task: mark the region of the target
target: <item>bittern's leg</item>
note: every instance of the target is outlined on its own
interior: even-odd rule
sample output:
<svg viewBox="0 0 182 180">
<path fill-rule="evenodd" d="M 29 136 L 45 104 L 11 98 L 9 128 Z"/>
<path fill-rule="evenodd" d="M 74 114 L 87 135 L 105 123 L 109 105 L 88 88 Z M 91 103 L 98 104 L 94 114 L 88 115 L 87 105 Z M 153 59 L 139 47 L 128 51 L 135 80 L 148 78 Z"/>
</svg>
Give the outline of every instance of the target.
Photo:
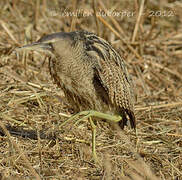
<svg viewBox="0 0 182 180">
<path fill-rule="evenodd" d="M 92 154 L 94 162 L 97 163 L 99 162 L 97 157 L 96 150 L 96 127 L 91 117 L 90 116 L 89 120 L 92 130 Z"/>
<path fill-rule="evenodd" d="M 70 118 L 64 122 L 58 127 L 60 127 L 64 126 L 64 125 L 73 120 L 77 120 L 75 124 L 86 119 L 89 119 L 90 125 L 91 123 L 92 133 L 92 150 L 93 158 L 96 164 L 97 163 L 99 162 L 96 154 L 95 143 L 96 145 L 95 141 L 96 143 L 95 139 L 96 135 L 96 127 L 94 123 L 91 118 L 91 117 L 95 117 L 108 120 L 108 121 L 117 122 L 118 122 L 123 119 L 122 118 L 121 116 L 117 116 L 111 115 L 96 111 L 93 110 L 89 111 L 83 111 L 75 115 L 74 115 Z M 80 116 L 84 116 L 82 118 L 78 119 Z"/>
</svg>

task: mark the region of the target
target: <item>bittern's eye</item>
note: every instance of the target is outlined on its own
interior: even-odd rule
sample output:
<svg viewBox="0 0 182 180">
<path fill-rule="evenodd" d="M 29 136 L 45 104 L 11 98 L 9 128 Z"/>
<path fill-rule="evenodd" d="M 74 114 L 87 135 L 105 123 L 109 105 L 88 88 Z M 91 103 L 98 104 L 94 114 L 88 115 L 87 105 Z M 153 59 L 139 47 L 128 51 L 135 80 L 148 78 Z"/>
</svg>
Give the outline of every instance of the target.
<svg viewBox="0 0 182 180">
<path fill-rule="evenodd" d="M 48 50 L 53 51 L 54 49 L 53 45 L 51 44 L 53 43 L 48 43 Z"/>
</svg>

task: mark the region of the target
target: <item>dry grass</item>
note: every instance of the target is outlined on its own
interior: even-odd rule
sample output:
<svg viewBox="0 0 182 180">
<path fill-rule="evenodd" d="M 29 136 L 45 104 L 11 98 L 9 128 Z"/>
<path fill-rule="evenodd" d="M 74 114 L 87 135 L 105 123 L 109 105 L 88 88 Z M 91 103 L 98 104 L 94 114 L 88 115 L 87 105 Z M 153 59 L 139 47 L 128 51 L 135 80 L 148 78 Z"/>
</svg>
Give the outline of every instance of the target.
<svg viewBox="0 0 182 180">
<path fill-rule="evenodd" d="M 0 7 L 0 125 L 2 129 L 7 124 L 29 130 L 36 130 L 39 135 L 42 129 L 47 133 L 58 132 L 58 125 L 66 119 L 61 113 L 71 115 L 71 107 L 64 100 L 64 94 L 52 82 L 47 67 L 48 63 L 42 55 L 35 52 L 27 54 L 17 54 L 13 53 L 14 48 L 35 41 L 43 35 L 58 31 L 87 30 L 98 34 L 112 43 L 112 44 L 126 60 L 129 70 L 133 77 L 136 86 L 137 100 L 136 106 L 137 126 L 137 135 L 129 129 L 122 131 L 115 131 L 105 121 L 97 124 L 97 151 L 101 164 L 100 166 L 93 164 L 91 157 L 91 132 L 87 122 L 82 122 L 76 127 L 71 123 L 59 132 L 58 137 L 53 140 L 38 139 L 34 140 L 17 137 L 13 137 L 5 130 L 6 136 L 0 136 L 0 179 L 108 179 L 132 179 L 137 180 L 152 179 L 170 179 L 177 180 L 182 179 L 182 78 L 182 16 L 181 11 L 182 3 L 176 0 L 144 1 L 97 1 L 85 1 L 73 0 L 68 2 L 55 0 L 51 1 L 41 0 L 20 1 L 16 0 L 12 1 L 0 0 Z M 97 13 L 111 11 L 115 13 L 107 17 Z M 78 16 L 71 16 L 71 12 L 76 12 Z M 120 13 L 117 18 L 116 12 Z"/>
</svg>

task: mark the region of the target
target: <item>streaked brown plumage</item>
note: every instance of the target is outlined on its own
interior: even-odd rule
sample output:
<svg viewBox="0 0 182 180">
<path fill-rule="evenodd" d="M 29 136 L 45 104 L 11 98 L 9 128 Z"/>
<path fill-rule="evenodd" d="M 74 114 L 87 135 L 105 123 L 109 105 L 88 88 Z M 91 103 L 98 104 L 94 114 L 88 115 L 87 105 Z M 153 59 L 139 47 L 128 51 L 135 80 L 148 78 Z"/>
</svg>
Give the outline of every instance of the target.
<svg viewBox="0 0 182 180">
<path fill-rule="evenodd" d="M 129 120 L 132 128 L 136 127 L 133 104 L 134 104 L 133 86 L 124 61 L 108 42 L 92 33 L 84 31 L 76 31 L 74 32 L 66 33 L 62 32 L 54 33 L 43 37 L 39 40 L 31 45 L 36 50 L 40 50 L 49 53 L 49 68 L 51 76 L 56 84 L 63 89 L 66 97 L 76 112 L 88 110 L 94 110 L 110 114 L 121 115 L 123 119 L 118 123 L 122 129 L 127 124 L 127 120 Z M 23 47 L 29 47 L 29 45 Z"/>
</svg>

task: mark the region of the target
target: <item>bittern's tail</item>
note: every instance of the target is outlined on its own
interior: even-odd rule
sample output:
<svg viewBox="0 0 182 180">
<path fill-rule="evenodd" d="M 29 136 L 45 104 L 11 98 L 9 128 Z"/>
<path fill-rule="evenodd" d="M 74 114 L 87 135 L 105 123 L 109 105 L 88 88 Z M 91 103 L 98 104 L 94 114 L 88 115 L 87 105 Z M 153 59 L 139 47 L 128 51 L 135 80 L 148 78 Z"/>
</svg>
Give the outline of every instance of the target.
<svg viewBox="0 0 182 180">
<path fill-rule="evenodd" d="M 121 112 L 122 119 L 119 123 L 119 127 L 120 125 L 121 129 L 124 129 L 124 126 L 127 126 L 127 121 L 129 120 L 131 127 L 131 128 L 136 129 L 136 121 L 135 116 L 133 111 L 127 109 L 123 109 Z"/>
</svg>

